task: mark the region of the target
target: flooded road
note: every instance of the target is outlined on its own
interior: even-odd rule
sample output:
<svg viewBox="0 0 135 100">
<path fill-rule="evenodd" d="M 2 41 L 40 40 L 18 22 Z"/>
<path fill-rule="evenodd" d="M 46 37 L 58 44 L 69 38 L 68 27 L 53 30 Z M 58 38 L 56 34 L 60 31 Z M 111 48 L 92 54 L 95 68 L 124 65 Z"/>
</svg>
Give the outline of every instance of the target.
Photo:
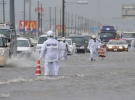
<svg viewBox="0 0 135 100">
<path fill-rule="evenodd" d="M 44 76 L 43 67 L 43 61 L 41 61 L 41 75 L 39 76 L 35 76 L 36 65 L 37 65 L 38 54 L 33 54 L 32 58 L 30 60 L 14 58 L 8 61 L 8 63 L 6 67 L 0 68 L 0 100 L 134 100 L 135 96 L 134 94 L 135 92 L 135 52 L 129 52 L 105 52 L 106 58 L 103 59 L 98 57 L 95 61 L 90 61 L 89 58 L 89 53 L 83 54 L 79 54 L 69 55 L 67 61 L 59 61 L 60 68 L 59 75 L 60 76 Z"/>
</svg>

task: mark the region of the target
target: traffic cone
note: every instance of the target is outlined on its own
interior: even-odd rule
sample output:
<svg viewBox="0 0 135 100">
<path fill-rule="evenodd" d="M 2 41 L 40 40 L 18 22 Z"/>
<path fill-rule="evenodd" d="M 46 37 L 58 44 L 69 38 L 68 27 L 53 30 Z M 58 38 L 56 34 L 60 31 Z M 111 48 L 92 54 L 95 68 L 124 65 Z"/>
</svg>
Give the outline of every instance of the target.
<svg viewBox="0 0 135 100">
<path fill-rule="evenodd" d="M 40 59 L 39 61 L 38 59 L 37 64 L 35 75 L 41 75 L 40 63 Z"/>
<path fill-rule="evenodd" d="M 104 54 L 104 47 L 102 45 L 100 49 L 100 53 L 99 57 L 102 57 L 102 61 L 104 56 L 105 58 L 106 56 Z"/>
</svg>

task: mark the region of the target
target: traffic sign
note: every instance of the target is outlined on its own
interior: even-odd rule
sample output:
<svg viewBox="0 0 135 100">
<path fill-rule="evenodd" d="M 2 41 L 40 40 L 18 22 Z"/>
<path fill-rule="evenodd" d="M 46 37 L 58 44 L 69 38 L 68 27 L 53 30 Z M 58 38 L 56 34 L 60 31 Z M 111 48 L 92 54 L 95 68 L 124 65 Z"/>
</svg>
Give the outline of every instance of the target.
<svg viewBox="0 0 135 100">
<path fill-rule="evenodd" d="M 38 13 L 39 12 L 40 13 L 44 11 L 45 10 L 41 7 L 37 7 L 36 9 L 35 7 L 35 12 Z"/>
<path fill-rule="evenodd" d="M 97 27 L 92 27 L 92 31 L 95 32 L 99 31 L 99 28 Z"/>
</svg>

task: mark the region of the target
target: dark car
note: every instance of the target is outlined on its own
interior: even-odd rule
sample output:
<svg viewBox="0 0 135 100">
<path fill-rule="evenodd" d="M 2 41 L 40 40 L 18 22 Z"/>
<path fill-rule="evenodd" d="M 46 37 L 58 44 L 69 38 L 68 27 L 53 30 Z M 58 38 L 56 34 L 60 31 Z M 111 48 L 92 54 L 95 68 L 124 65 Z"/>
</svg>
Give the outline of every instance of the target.
<svg viewBox="0 0 135 100">
<path fill-rule="evenodd" d="M 91 38 L 92 40 L 92 35 L 84 35 L 84 37 L 87 42 L 86 43 L 86 47 L 87 47 L 90 40 Z M 86 52 L 89 52 L 88 48 L 87 50 L 86 48 Z"/>
<path fill-rule="evenodd" d="M 76 44 L 76 52 L 81 52 L 85 53 L 87 50 L 87 43 L 88 41 L 83 37 L 85 36 L 80 35 L 77 35 L 73 36 L 67 36 L 66 39 L 67 37 L 72 39 L 74 41 L 72 42 Z"/>
</svg>

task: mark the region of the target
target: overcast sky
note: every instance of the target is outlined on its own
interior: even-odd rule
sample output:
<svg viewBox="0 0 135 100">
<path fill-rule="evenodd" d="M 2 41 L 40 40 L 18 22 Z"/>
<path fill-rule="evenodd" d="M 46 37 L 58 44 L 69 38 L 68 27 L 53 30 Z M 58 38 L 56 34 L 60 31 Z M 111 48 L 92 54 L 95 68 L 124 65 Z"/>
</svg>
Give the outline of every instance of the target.
<svg viewBox="0 0 135 100">
<path fill-rule="evenodd" d="M 131 31 L 135 30 L 134 26 L 135 24 L 135 19 L 118 19 L 121 18 L 121 8 L 122 4 L 135 4 L 135 0 L 87 0 L 88 2 L 88 4 L 86 5 L 77 4 L 73 4 L 74 3 L 75 3 L 79 0 L 64 0 L 66 1 L 65 5 L 66 5 L 66 12 L 70 13 L 71 14 L 82 16 L 85 18 L 92 20 L 103 22 L 105 24 L 118 26 L 118 29 L 121 30 L 131 30 Z M 41 5 L 42 4 L 44 9 L 43 24 L 44 27 L 49 27 L 49 7 L 51 7 L 52 11 L 52 19 L 54 19 L 54 9 L 56 6 L 57 10 L 57 24 L 59 24 L 60 20 L 59 16 L 60 14 L 60 9 L 62 6 L 62 0 L 31 0 L 32 2 L 32 18 L 33 20 L 37 20 L 37 12 L 36 14 L 35 9 L 37 6 L 37 1 L 39 1 Z M 23 1 L 25 0 L 15 0 L 15 11 L 16 15 L 15 16 L 16 24 L 19 24 L 19 20 L 23 20 Z M 4 0 L 8 3 L 5 5 L 6 17 L 6 21 L 9 21 L 9 0 Z M 4 20 L 3 19 L 2 12 L 2 4 L 0 4 L 0 21 Z M 28 11 L 29 11 L 28 7 L 28 3 L 26 3 L 26 19 L 30 18 L 29 17 Z M 72 2 L 72 4 L 71 5 L 67 5 L 69 3 L 67 2 Z M 1 2 L 3 1 L 1 0 L 0 0 Z M 117 19 L 114 19 L 115 18 Z"/>
</svg>

